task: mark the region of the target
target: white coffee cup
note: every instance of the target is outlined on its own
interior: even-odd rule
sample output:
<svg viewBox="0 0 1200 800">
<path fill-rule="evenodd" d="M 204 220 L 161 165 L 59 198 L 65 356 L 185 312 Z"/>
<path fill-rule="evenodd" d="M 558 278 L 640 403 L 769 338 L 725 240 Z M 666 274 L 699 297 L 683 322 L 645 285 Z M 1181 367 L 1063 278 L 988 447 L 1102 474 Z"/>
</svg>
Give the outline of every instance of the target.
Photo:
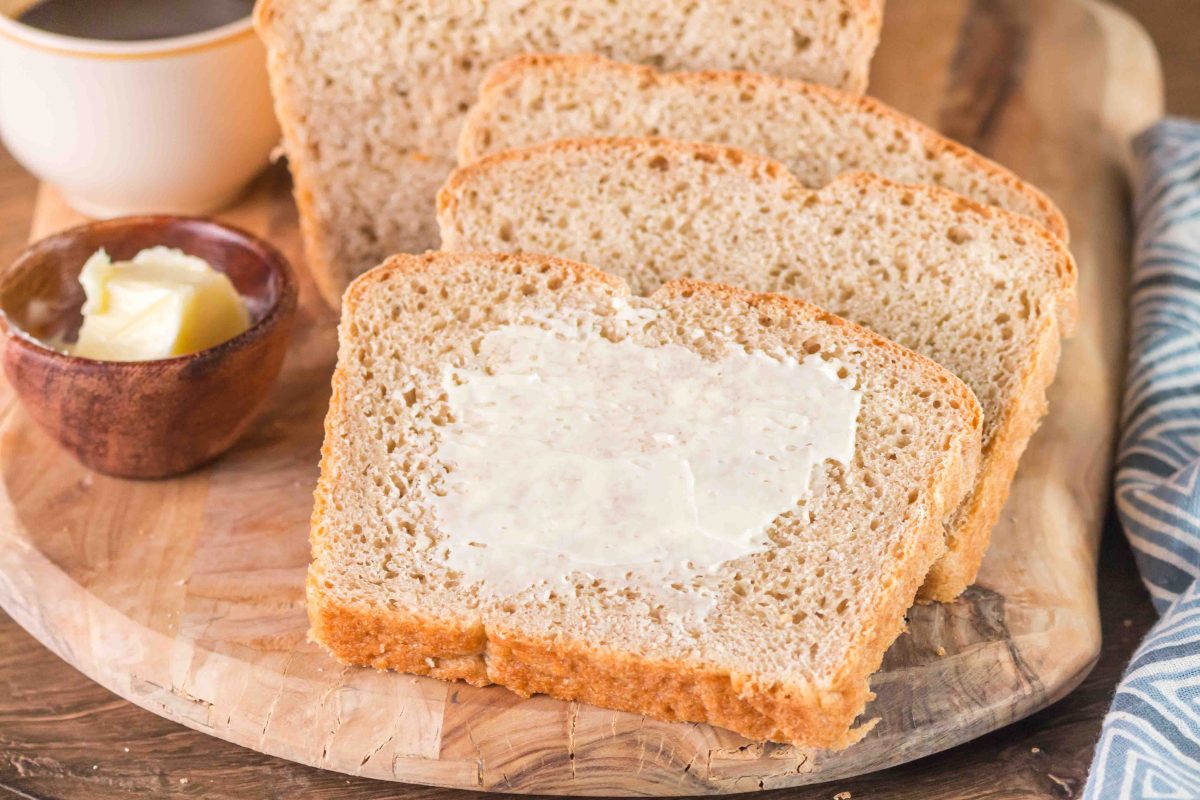
<svg viewBox="0 0 1200 800">
<path fill-rule="evenodd" d="M 14 19 L 30 0 L 0 0 L 0 136 L 14 157 L 32 173 L 59 188 L 71 206 L 90 216 L 103 217 L 140 213 L 204 214 L 225 207 L 267 163 L 280 136 L 269 92 L 264 50 L 248 18 L 197 34 L 149 41 L 101 41 L 58 35 L 25 25 Z"/>
</svg>

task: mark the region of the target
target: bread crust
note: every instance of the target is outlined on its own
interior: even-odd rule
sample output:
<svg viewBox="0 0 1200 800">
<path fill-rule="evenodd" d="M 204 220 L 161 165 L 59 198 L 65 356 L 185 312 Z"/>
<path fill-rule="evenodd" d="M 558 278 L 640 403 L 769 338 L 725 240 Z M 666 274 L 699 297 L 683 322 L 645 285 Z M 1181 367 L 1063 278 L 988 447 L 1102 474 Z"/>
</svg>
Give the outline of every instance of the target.
<svg viewBox="0 0 1200 800">
<path fill-rule="evenodd" d="M 1077 269 L 1073 258 L 1062 241 L 1042 225 L 1028 217 L 969 200 L 949 190 L 934 186 L 899 184 L 872 173 L 845 173 L 820 190 L 804 187 L 778 162 L 721 144 L 683 142 L 661 138 L 612 138 L 604 139 L 568 139 L 488 155 L 454 171 L 438 194 L 438 215 L 443 231 L 450 230 L 460 192 L 478 175 L 498 165 L 511 164 L 570 152 L 619 147 L 670 152 L 677 156 L 721 162 L 754 178 L 792 182 L 798 197 L 819 196 L 846 186 L 863 193 L 886 191 L 926 195 L 935 202 L 953 206 L 957 212 L 976 215 L 1010 228 L 1015 233 L 1041 242 L 1055 253 L 1054 262 L 1046 264 L 1051 284 L 1058 287 L 1047 300 L 1054 308 L 1028 348 L 1030 355 L 1013 398 L 996 421 L 991 441 L 986 443 L 975 490 L 965 505 L 948 521 L 946 552 L 931 571 L 920 596 L 925 600 L 952 601 L 975 580 L 1009 490 L 1020 457 L 1046 409 L 1045 397 L 1056 371 L 1061 339 L 1073 332 L 1077 315 Z M 455 241 L 447 237 L 444 246 L 453 249 Z"/>
<path fill-rule="evenodd" d="M 962 426 L 948 446 L 945 467 L 932 476 L 910 510 L 892 562 L 894 570 L 876 583 L 869 605 L 878 613 L 866 622 L 829 685 L 781 684 L 689 662 L 656 659 L 608 649 L 564 632 L 553 640 L 464 620 L 438 619 L 401 609 L 338 601 L 320 575 L 321 553 L 331 532 L 324 526 L 332 488 L 340 468 L 332 443 L 334 422 L 346 411 L 343 371 L 336 371 L 312 519 L 313 560 L 307 582 L 307 603 L 312 637 L 342 663 L 390 669 L 481 686 L 496 682 L 524 696 L 540 693 L 673 721 L 703 722 L 732 729 L 748 737 L 818 747 L 843 748 L 859 740 L 875 722 L 851 728 L 870 698 L 868 677 L 879 668 L 886 647 L 903 631 L 905 614 L 928 569 L 945 547 L 940 522 L 972 485 L 978 462 L 983 413 L 969 388 L 937 364 L 863 328 L 798 299 L 696 281 L 672 281 L 652 296 L 668 300 L 702 292 L 724 303 L 743 303 L 762 312 L 775 312 L 840 327 L 850 337 L 915 363 L 917 369 L 957 394 Z M 357 307 L 373 285 L 399 275 L 445 269 L 480 260 L 481 254 L 430 254 L 395 257 L 357 279 L 346 293 L 342 335 L 346 336 Z M 628 295 L 624 281 L 582 264 L 539 256 L 485 256 L 530 266 L 549 263 Z"/>
<path fill-rule="evenodd" d="M 495 65 L 481 85 L 478 101 L 467 114 L 458 143 L 459 165 L 467 165 L 486 155 L 481 140 L 481 119 L 489 115 L 503 99 L 503 89 L 530 71 L 556 71 L 566 73 L 584 73 L 597 70 L 621 73 L 636 79 L 642 84 L 665 87 L 672 86 L 703 88 L 714 83 L 753 88 L 770 87 L 779 91 L 798 94 L 839 109 L 854 110 L 886 120 L 900 130 L 918 137 L 928 152 L 952 157 L 988 182 L 1023 197 L 1039 211 L 1034 218 L 1065 244 L 1069 243 L 1069 230 L 1064 216 L 1048 196 L 1007 169 L 966 146 L 941 135 L 928 126 L 874 98 L 816 84 L 766 74 L 743 71 L 716 71 L 662 72 L 651 67 L 614 61 L 594 54 L 525 54 Z"/>
</svg>

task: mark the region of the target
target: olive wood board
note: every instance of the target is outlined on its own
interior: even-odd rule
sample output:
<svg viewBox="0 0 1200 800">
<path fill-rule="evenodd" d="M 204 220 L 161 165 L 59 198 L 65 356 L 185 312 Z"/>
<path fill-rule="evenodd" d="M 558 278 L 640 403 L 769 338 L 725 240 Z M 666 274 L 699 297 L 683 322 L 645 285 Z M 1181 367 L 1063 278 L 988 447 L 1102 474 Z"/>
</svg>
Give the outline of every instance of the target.
<svg viewBox="0 0 1200 800">
<path fill-rule="evenodd" d="M 52 651 L 122 697 L 187 726 L 272 755 L 355 775 L 460 788 L 563 795 L 684 795 L 726 793 L 820 782 L 876 770 L 952 747 L 1045 707 L 1075 687 L 1091 668 L 1100 647 L 1095 560 L 1107 495 L 1125 332 L 1128 143 L 1132 135 L 1161 115 L 1162 91 L 1156 55 L 1143 31 L 1119 12 L 1089 0 L 889 0 L 883 42 L 875 63 L 872 92 L 1006 164 L 1048 191 L 1067 213 L 1080 272 L 1080 328 L 1064 351 L 1049 414 L 1025 455 L 978 583 L 955 603 L 913 607 L 908 630 L 888 652 L 865 717 L 882 720 L 862 742 L 840 753 L 755 742 L 702 724 L 673 724 L 585 705 L 339 665 L 308 639 L 303 595 L 309 516 L 336 344 L 333 313 L 322 306 L 304 270 L 286 172 L 271 168 L 223 218 L 264 236 L 282 248 L 301 272 L 301 308 L 283 372 L 263 415 L 234 450 L 209 467 L 180 479 L 139 483 L 95 475 L 75 463 L 35 428 L 6 385 L 0 387 L 0 605 Z M 51 189 L 42 187 L 32 233 L 35 238 L 82 220 Z"/>
</svg>

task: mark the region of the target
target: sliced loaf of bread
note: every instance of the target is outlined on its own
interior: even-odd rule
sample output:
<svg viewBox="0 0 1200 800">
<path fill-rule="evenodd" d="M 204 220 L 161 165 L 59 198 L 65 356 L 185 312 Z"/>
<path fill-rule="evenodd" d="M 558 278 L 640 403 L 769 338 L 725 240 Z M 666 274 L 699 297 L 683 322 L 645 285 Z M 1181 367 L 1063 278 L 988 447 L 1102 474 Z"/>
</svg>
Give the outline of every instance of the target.
<svg viewBox="0 0 1200 800">
<path fill-rule="evenodd" d="M 530 255 L 434 254 L 395 257 L 354 282 L 345 296 L 338 357 L 313 517 L 307 599 L 314 638 L 345 663 L 508 687 L 674 720 L 713 723 L 755 738 L 835 748 L 854 742 L 870 725 L 851 728 L 870 696 L 868 678 L 903 627 L 904 616 L 928 568 L 944 549 L 941 521 L 970 487 L 979 455 L 981 411 L 969 388 L 942 367 L 874 334 L 797 300 L 697 282 L 672 282 L 646 298 L 633 297 L 624 281 L 580 264 Z M 709 522 L 751 533 L 746 550 L 671 568 L 663 560 L 691 558 L 701 537 L 651 553 L 671 530 L 653 518 L 677 512 L 662 477 L 671 464 L 688 468 L 692 496 L 713 500 Z M 795 455 L 790 428 L 773 431 L 781 413 L 818 429 L 829 410 L 851 425 L 846 451 L 810 462 L 808 492 L 757 505 L 756 492 L 786 472 L 778 462 Z M 835 393 L 806 399 L 787 385 L 798 369 Z M 544 535 L 553 520 L 586 523 L 588 536 Z M 749 363 L 777 377 L 761 382 L 741 380 Z M 494 403 L 496 391 L 522 393 L 524 403 Z M 590 429 L 600 446 L 576 451 Z M 704 385 L 707 405 L 690 391 Z"/>
<path fill-rule="evenodd" d="M 1067 226 L 1063 215 L 1043 193 L 999 165 L 876 100 L 822 86 L 759 73 L 706 71 L 668 73 L 590 55 L 523 55 L 497 65 L 484 82 L 477 102 L 467 116 L 459 141 L 459 164 L 467 164 L 490 153 L 568 138 L 656 136 L 729 145 L 780 161 L 806 186 L 817 189 L 845 172 L 873 172 L 900 182 L 940 185 L 978 202 L 1033 217 L 1066 242 Z"/>
<path fill-rule="evenodd" d="M 1059 240 L 1029 218 L 974 203 L 940 188 L 896 184 L 869 174 L 844 175 L 819 191 L 808 190 L 779 164 L 732 148 L 661 140 L 569 140 L 489 156 L 455 172 L 441 192 L 438 211 L 445 250 L 497 250 L 552 254 L 592 263 L 628 280 L 636 294 L 651 294 L 668 279 L 695 278 L 802 298 L 868 327 L 943 364 L 972 387 L 984 409 L 984 454 L 976 488 L 947 524 L 948 551 L 931 572 L 921 594 L 925 599 L 952 600 L 974 580 L 1022 452 L 1045 410 L 1045 394 L 1056 370 L 1061 338 L 1074 324 L 1076 274 L 1072 258 Z"/>
<path fill-rule="evenodd" d="M 719 2 L 578 0 L 455 2 L 445 0 L 259 0 L 255 24 L 268 49 L 268 65 L 306 245 L 307 260 L 323 296 L 334 306 L 351 278 L 395 252 L 420 252 L 437 245 L 433 207 L 436 191 L 455 164 L 455 149 L 462 120 L 487 70 L 498 61 L 525 52 L 596 52 L 618 59 L 676 69 L 749 69 L 805 79 L 862 92 L 881 26 L 883 0 L 723 0 Z"/>
</svg>

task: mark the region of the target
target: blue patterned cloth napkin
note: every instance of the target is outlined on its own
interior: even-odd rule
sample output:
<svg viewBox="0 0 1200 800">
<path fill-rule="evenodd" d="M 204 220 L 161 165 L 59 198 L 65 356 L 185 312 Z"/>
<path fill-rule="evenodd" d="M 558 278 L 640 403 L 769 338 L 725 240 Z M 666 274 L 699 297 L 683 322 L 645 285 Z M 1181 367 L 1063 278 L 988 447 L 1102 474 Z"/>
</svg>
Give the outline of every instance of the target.
<svg viewBox="0 0 1200 800">
<path fill-rule="evenodd" d="M 1121 681 L 1103 727 L 1083 797 L 1087 800 L 1146 798 L 1193 800 L 1200 798 L 1200 380 L 1200 123 L 1168 118 L 1140 136 L 1134 144 L 1139 170 L 1135 209 L 1136 239 L 1131 292 L 1132 329 L 1115 478 L 1117 511 L 1154 604 L 1161 617 L 1136 652 Z"/>
</svg>

